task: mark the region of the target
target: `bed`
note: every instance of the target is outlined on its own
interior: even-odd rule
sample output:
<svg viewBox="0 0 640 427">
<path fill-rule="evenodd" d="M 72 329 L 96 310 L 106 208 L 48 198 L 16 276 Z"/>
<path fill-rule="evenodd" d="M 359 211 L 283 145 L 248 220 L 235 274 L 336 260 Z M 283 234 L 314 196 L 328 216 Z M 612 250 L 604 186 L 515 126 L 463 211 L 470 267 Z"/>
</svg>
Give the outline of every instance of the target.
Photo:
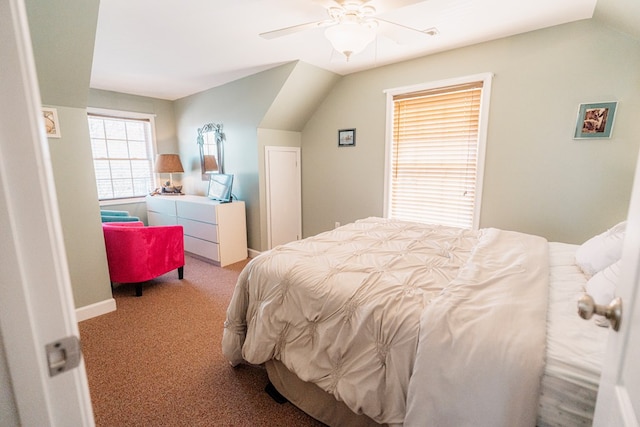
<svg viewBox="0 0 640 427">
<path fill-rule="evenodd" d="M 490 228 L 477 231 L 379 218 L 367 218 L 325 233 L 274 248 L 253 259 L 241 273 L 227 312 L 222 348 L 230 364 L 264 364 L 276 389 L 301 409 L 328 425 L 456 425 L 529 426 L 590 425 L 607 330 L 577 316 L 574 304 L 591 277 L 575 261 L 580 246 L 549 242 L 537 236 Z"/>
</svg>

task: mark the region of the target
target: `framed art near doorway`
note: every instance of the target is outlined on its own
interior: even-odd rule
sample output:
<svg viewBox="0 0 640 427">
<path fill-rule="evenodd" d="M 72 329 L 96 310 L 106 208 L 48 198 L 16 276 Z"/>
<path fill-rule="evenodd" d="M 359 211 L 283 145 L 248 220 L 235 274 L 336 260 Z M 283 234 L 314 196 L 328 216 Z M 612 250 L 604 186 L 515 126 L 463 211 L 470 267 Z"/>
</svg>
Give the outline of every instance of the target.
<svg viewBox="0 0 640 427">
<path fill-rule="evenodd" d="M 42 107 L 43 118 L 44 120 L 46 132 L 47 137 L 52 138 L 61 138 L 60 127 L 57 113 L 57 109 L 53 108 L 46 107 Z"/>
</svg>

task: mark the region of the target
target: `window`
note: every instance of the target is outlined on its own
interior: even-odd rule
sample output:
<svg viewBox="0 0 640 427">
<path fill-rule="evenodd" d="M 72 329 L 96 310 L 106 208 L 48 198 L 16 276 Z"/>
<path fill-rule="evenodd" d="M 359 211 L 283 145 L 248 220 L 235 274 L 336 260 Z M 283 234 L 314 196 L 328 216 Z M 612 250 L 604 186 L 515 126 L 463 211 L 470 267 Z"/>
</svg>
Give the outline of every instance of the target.
<svg viewBox="0 0 640 427">
<path fill-rule="evenodd" d="M 98 195 L 99 200 L 119 199 L 146 196 L 154 187 L 154 179 L 152 165 L 152 161 L 154 157 L 153 116 L 136 113 L 131 113 L 111 111 L 97 113 L 90 110 L 88 116 L 89 128 Z"/>
<path fill-rule="evenodd" d="M 391 90 L 387 92 L 390 115 L 385 193 L 385 216 L 404 220 L 439 224 L 467 228 L 478 228 L 487 116 L 491 78 L 489 74 L 416 87 Z"/>
</svg>

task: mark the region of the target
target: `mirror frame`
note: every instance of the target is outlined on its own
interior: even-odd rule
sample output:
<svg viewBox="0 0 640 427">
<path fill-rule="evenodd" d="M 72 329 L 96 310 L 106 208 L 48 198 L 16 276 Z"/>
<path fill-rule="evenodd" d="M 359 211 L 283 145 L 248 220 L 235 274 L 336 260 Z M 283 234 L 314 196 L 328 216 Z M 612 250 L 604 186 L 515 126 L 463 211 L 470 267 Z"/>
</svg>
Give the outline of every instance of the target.
<svg viewBox="0 0 640 427">
<path fill-rule="evenodd" d="M 198 129 L 197 143 L 199 147 L 199 151 L 202 177 L 203 180 L 209 180 L 209 175 L 217 173 L 224 174 L 224 148 L 223 144 L 226 139 L 223 129 L 223 124 L 208 123 Z M 205 170 L 205 154 L 204 150 L 205 140 L 205 134 L 212 132 L 214 133 L 216 149 L 216 160 L 218 164 L 218 170 L 215 172 Z"/>
</svg>

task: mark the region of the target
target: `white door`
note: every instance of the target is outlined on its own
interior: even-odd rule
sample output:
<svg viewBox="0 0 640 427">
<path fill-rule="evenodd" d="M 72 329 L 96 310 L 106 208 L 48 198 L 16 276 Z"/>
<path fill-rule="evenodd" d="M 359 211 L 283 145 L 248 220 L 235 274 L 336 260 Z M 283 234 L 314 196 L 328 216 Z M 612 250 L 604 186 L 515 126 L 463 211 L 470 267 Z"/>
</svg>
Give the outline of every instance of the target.
<svg viewBox="0 0 640 427">
<path fill-rule="evenodd" d="M 640 354 L 640 163 L 638 163 L 631 199 L 624 245 L 621 275 L 617 288 L 617 295 L 622 298 L 623 308 L 622 321 L 619 332 L 610 331 L 600 384 L 593 426 L 637 427 L 640 423 Z"/>
<path fill-rule="evenodd" d="M 93 415 L 84 365 L 50 377 L 45 348 L 46 344 L 59 342 L 61 338 L 79 336 L 56 199 L 47 141 L 44 131 L 38 86 L 23 0 L 0 0 L 0 56 L 2 64 L 0 71 L 0 243 L 0 341 L 0 366 L 4 365 L 10 381 L 1 381 L 0 388 L 3 424 L 29 426 L 94 426 Z M 63 352 L 55 351 L 56 361 L 64 361 Z"/>
<path fill-rule="evenodd" d="M 301 181 L 300 148 L 296 147 L 266 146 L 265 152 L 266 197 L 267 211 L 267 228 L 268 250 L 278 245 L 301 239 Z"/>
</svg>

